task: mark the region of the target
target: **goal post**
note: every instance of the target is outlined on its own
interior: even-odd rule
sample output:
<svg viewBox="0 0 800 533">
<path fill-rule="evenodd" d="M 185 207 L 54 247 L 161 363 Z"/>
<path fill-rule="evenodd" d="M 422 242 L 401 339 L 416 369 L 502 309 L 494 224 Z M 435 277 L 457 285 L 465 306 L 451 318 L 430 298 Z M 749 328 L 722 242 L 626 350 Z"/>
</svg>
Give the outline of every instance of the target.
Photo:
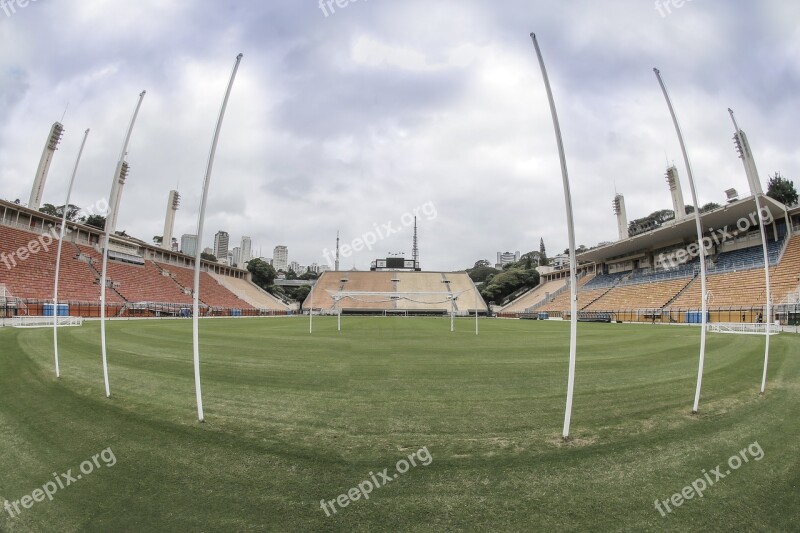
<svg viewBox="0 0 800 533">
<path fill-rule="evenodd" d="M 465 291 L 456 293 L 448 291 L 417 291 L 411 292 L 387 291 L 354 291 L 325 289 L 333 301 L 333 310 L 337 317 L 337 328 L 341 332 L 341 316 L 344 310 L 376 313 L 383 316 L 398 315 L 407 316 L 417 313 L 422 314 L 429 312 L 450 316 L 451 331 L 453 331 L 456 312 L 456 301 Z"/>
</svg>

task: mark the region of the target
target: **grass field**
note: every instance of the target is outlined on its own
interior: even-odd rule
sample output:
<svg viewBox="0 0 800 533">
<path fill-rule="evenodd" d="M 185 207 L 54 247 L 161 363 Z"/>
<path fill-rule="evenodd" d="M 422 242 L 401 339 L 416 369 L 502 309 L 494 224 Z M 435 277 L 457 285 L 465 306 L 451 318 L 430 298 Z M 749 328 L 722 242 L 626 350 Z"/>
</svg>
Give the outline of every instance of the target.
<svg viewBox="0 0 800 533">
<path fill-rule="evenodd" d="M 111 447 L 116 464 L 95 461 L 95 471 L 13 517 L 0 508 L 1 531 L 439 531 L 462 530 L 526 531 L 541 530 L 796 530 L 800 515 L 800 335 L 774 336 L 767 395 L 758 397 L 763 359 L 763 337 L 710 334 L 700 414 L 690 415 L 697 368 L 698 328 L 639 325 L 581 324 L 571 443 L 560 440 L 566 388 L 568 323 L 484 320 L 477 338 L 469 321 L 459 320 L 452 334 L 445 319 L 344 318 L 344 330 L 337 334 L 335 319 L 316 319 L 314 336 L 308 336 L 307 322 L 298 318 L 212 320 L 201 322 L 205 424 L 196 423 L 189 321 L 113 322 L 108 331 L 112 399 L 104 398 L 97 322 L 60 330 L 62 379 L 53 377 L 51 330 L 0 329 L 0 502 L 19 500 L 47 482 Z M 721 464 L 726 471 L 728 458 L 757 441 L 763 453 L 664 517 L 653 507 Z M 388 468 L 424 447 L 433 459 L 417 466 L 329 517 L 319 506 Z"/>
</svg>

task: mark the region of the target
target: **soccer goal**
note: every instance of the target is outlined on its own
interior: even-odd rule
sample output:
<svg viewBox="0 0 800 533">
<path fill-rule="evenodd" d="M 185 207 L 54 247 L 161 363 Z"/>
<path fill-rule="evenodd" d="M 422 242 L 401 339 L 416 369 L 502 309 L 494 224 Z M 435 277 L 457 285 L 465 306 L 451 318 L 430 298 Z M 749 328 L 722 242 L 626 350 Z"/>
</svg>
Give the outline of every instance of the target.
<svg viewBox="0 0 800 533">
<path fill-rule="evenodd" d="M 53 327 L 54 323 L 54 316 L 17 316 L 12 318 L 11 322 L 11 326 L 17 328 L 40 328 Z M 67 326 L 67 327 L 82 326 L 83 322 L 83 317 L 63 316 L 56 317 L 56 325 L 60 327 Z"/>
<path fill-rule="evenodd" d="M 454 318 L 457 314 L 456 303 L 461 293 L 455 293 L 447 291 L 416 292 L 347 291 L 326 289 L 333 301 L 333 308 L 337 317 L 337 329 L 341 332 L 341 316 L 343 311 L 369 313 L 378 313 L 383 316 L 420 314 L 433 313 L 450 317 L 450 330 L 454 331 Z"/>
<path fill-rule="evenodd" d="M 767 324 L 763 323 L 709 323 L 707 326 L 707 331 L 715 333 L 741 334 L 760 335 L 765 335 L 767 330 Z M 772 326 L 770 329 L 770 336 L 779 333 L 776 326 Z"/>
<path fill-rule="evenodd" d="M 383 311 L 383 316 L 385 317 L 392 316 L 396 316 L 406 317 L 410 316 L 408 310 L 400 309 L 387 309 Z"/>
</svg>

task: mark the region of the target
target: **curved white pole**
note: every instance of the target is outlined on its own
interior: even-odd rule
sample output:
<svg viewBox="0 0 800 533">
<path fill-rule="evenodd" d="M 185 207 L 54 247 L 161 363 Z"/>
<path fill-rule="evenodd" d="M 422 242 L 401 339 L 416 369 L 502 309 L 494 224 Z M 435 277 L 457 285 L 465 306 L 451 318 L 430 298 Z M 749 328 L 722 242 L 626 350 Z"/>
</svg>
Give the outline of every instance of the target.
<svg viewBox="0 0 800 533">
<path fill-rule="evenodd" d="M 106 398 L 111 396 L 107 362 L 106 329 L 105 325 L 108 249 L 110 242 L 111 221 L 115 218 L 118 209 L 117 200 L 117 193 L 119 186 L 120 175 L 134 125 L 146 91 L 142 91 L 139 96 L 136 107 L 126 134 L 113 178 L 109 202 L 109 209 L 107 214 L 104 232 L 103 258 L 102 262 L 101 283 L 101 343 L 102 361 Z"/>
<path fill-rule="evenodd" d="M 758 214 L 760 221 L 760 229 L 764 260 L 764 265 L 766 289 L 766 301 L 764 318 L 766 326 L 766 331 L 764 363 L 760 393 L 762 396 L 765 392 L 770 346 L 770 338 L 772 319 L 769 254 L 767 237 L 760 196 L 757 192 L 754 195 Z M 755 171 L 755 164 L 752 159 L 752 155 L 746 152 L 747 147 L 742 145 L 742 158 L 745 168 L 746 173 L 750 174 L 751 170 Z M 736 131 L 736 135 L 739 136 L 741 131 L 737 123 L 732 109 L 728 109 Z M 747 176 L 753 180 L 759 180 L 756 172 L 754 176 Z"/>
<path fill-rule="evenodd" d="M 476 337 L 479 333 L 478 328 L 478 292 L 476 287 L 475 290 L 475 331 Z"/>
<path fill-rule="evenodd" d="M 67 192 L 57 248 L 56 265 L 55 269 L 53 298 L 54 308 L 53 334 L 54 342 L 54 356 L 56 377 L 60 377 L 60 372 L 58 346 L 58 295 L 60 264 L 61 258 L 62 245 L 66 229 L 67 215 L 69 208 L 71 195 L 81 157 L 89 134 L 90 129 L 86 129 L 70 180 Z"/>
<path fill-rule="evenodd" d="M 309 334 L 313 333 L 313 286 L 310 294 L 310 298 L 309 319 Z"/>
<path fill-rule="evenodd" d="M 660 85 L 670 112 L 680 145 L 687 171 L 693 202 L 700 259 L 701 277 L 701 310 L 702 314 L 701 323 L 701 337 L 698 374 L 693 409 L 693 413 L 697 415 L 702 384 L 706 342 L 707 316 L 707 296 L 706 263 L 706 252 L 703 240 L 703 231 L 699 205 L 691 166 L 684 140 L 675 112 L 665 85 L 658 69 L 654 68 L 654 72 Z"/>
<path fill-rule="evenodd" d="M 574 221 L 570 187 L 564 149 L 560 127 L 554 100 L 543 58 L 535 34 L 530 33 L 536 51 L 544 82 L 549 102 L 559 154 L 566 208 L 568 230 L 570 263 L 571 304 L 569 369 L 566 406 L 563 430 L 562 434 L 564 439 L 569 438 L 573 398 L 576 361 L 577 327 L 577 266 L 575 246 Z"/>
<path fill-rule="evenodd" d="M 215 130 L 207 165 L 198 220 L 197 235 L 197 244 L 194 269 L 193 306 L 192 324 L 193 328 L 193 350 L 194 372 L 198 420 L 204 423 L 204 417 L 200 376 L 199 341 L 199 299 L 200 271 L 202 248 L 201 244 L 203 235 L 205 214 L 210 183 L 213 165 L 218 142 L 225 113 L 237 71 L 243 56 L 241 52 L 236 58 L 235 63 L 224 98 Z"/>
</svg>

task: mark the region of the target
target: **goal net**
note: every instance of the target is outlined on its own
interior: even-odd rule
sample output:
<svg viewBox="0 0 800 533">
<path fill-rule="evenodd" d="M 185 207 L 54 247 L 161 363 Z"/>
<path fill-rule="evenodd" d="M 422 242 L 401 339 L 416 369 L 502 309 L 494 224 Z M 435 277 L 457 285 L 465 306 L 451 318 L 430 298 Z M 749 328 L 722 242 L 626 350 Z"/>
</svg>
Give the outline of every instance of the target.
<svg viewBox="0 0 800 533">
<path fill-rule="evenodd" d="M 53 327 L 54 323 L 54 316 L 16 316 L 11 319 L 11 326 L 17 328 L 38 328 Z M 61 316 L 56 317 L 56 323 L 58 327 L 67 326 L 82 326 L 83 322 L 83 317 Z"/>
<path fill-rule="evenodd" d="M 344 312 L 375 312 L 385 316 L 395 314 L 403 315 L 432 313 L 439 314 L 468 314 L 468 311 L 459 311 L 458 300 L 462 293 L 456 293 L 443 291 L 437 292 L 382 292 L 360 291 L 336 291 L 328 289 L 328 293 L 333 301 L 332 315 Z"/>
<path fill-rule="evenodd" d="M 711 323 L 707 325 L 707 331 L 715 333 L 743 334 L 760 335 L 766 335 L 767 324 L 763 323 Z M 774 325 L 770 327 L 770 336 L 779 333 L 778 327 Z"/>
</svg>

